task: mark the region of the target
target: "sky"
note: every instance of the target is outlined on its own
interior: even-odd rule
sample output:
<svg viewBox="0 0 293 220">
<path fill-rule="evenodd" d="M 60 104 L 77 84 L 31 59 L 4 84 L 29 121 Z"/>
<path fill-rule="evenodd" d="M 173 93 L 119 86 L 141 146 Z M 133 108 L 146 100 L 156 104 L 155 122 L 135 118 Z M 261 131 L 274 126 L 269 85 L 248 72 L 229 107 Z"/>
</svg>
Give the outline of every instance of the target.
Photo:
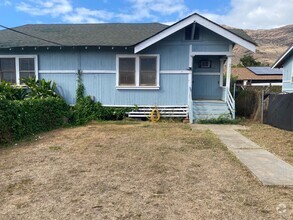
<svg viewBox="0 0 293 220">
<path fill-rule="evenodd" d="M 274 28 L 290 24 L 293 24 L 293 0 L 0 0 L 0 24 L 9 27 L 13 27 L 28 24 L 67 23 L 114 23 L 129 22 L 133 23 L 158 22 L 166 24 L 171 24 L 195 12 L 219 24 L 223 24 L 237 28 L 250 29 L 265 29 Z"/>
</svg>

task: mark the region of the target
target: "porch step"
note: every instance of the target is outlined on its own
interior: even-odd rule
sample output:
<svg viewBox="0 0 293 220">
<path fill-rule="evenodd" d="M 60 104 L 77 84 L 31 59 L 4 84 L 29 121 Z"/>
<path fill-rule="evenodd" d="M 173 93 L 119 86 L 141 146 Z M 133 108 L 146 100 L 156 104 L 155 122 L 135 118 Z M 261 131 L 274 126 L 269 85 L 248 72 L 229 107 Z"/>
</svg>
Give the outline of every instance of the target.
<svg viewBox="0 0 293 220">
<path fill-rule="evenodd" d="M 206 119 L 217 118 L 221 116 L 226 115 L 230 116 L 230 112 L 229 110 L 226 102 L 219 100 L 213 100 L 211 101 L 193 101 L 193 116 L 195 120 L 196 121 L 202 119 Z"/>
<path fill-rule="evenodd" d="M 172 117 L 183 118 L 188 117 L 188 106 L 141 106 L 136 109 L 137 110 L 133 110 L 130 112 L 128 112 L 128 117 L 137 118 L 141 118 L 150 117 L 150 114 L 153 109 L 158 109 L 161 117 Z"/>
</svg>

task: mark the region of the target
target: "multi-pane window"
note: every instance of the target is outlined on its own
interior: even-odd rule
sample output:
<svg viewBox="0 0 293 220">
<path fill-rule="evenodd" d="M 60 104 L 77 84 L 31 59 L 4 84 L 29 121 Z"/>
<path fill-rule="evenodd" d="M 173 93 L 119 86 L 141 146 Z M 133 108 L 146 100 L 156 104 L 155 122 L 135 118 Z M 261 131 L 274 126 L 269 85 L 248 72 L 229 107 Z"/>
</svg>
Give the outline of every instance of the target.
<svg viewBox="0 0 293 220">
<path fill-rule="evenodd" d="M 36 76 L 36 56 L 28 55 L 29 56 L 22 55 L 16 56 L 18 55 L 14 56 L 10 56 L 4 57 L 6 56 L 0 56 L 0 81 L 4 80 L 5 81 L 10 82 L 14 84 L 20 84 L 22 79 Z"/>
<path fill-rule="evenodd" d="M 117 61 L 118 63 L 118 75 L 117 79 L 118 79 L 117 85 L 120 87 L 133 87 L 142 88 L 142 87 L 146 88 L 159 87 L 159 75 L 158 71 L 159 67 L 158 62 L 158 55 L 140 55 L 142 56 L 136 55 L 122 55 L 118 57 Z"/>
</svg>

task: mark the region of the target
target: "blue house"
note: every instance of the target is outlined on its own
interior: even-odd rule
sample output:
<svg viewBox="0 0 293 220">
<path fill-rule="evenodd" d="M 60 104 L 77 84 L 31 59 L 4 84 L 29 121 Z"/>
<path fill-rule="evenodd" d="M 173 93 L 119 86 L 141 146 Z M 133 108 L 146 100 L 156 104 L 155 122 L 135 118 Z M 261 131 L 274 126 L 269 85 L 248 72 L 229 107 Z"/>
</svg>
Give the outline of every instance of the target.
<svg viewBox="0 0 293 220">
<path fill-rule="evenodd" d="M 293 91 L 293 45 L 287 49 L 284 54 L 281 55 L 281 56 L 275 63 L 272 67 L 273 68 L 283 68 L 282 90 L 282 92 L 288 93 L 292 93 Z"/>
<path fill-rule="evenodd" d="M 20 79 L 31 76 L 52 80 L 57 83 L 59 92 L 69 104 L 74 104 L 76 87 L 77 71 L 81 72 L 87 95 L 92 96 L 95 101 L 99 101 L 105 106 L 138 106 L 137 110 L 130 113 L 132 117 L 141 117 L 147 109 L 156 108 L 160 110 L 162 116 L 179 117 L 189 117 L 191 123 L 201 118 L 217 117 L 223 114 L 228 114 L 235 118 L 235 103 L 229 90 L 231 71 L 232 50 L 235 44 L 240 45 L 249 50 L 255 52 L 256 45 L 249 36 L 241 30 L 235 29 L 227 29 L 195 13 L 170 26 L 158 23 L 88 24 L 47 24 L 27 25 L 0 31 L 0 80 L 5 80 L 20 85 Z M 224 64 L 227 70 L 226 79 L 224 81 Z"/>
</svg>

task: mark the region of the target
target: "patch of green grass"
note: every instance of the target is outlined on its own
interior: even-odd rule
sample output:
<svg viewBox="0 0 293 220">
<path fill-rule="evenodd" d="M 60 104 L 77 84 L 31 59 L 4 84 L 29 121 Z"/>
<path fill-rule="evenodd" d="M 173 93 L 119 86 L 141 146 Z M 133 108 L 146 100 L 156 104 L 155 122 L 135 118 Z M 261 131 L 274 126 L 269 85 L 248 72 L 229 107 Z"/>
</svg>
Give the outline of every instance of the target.
<svg viewBox="0 0 293 220">
<path fill-rule="evenodd" d="M 62 147 L 60 146 L 49 146 L 49 149 L 53 151 L 57 151 L 62 149 Z"/>
<path fill-rule="evenodd" d="M 220 115 L 218 118 L 202 119 L 198 120 L 197 123 L 202 124 L 238 124 L 242 121 L 241 120 L 240 118 L 235 119 L 231 119 L 230 115 L 228 114 L 222 114 L 224 115 Z"/>
<path fill-rule="evenodd" d="M 293 157 L 293 151 L 289 151 L 288 154 L 288 156 Z"/>
</svg>

